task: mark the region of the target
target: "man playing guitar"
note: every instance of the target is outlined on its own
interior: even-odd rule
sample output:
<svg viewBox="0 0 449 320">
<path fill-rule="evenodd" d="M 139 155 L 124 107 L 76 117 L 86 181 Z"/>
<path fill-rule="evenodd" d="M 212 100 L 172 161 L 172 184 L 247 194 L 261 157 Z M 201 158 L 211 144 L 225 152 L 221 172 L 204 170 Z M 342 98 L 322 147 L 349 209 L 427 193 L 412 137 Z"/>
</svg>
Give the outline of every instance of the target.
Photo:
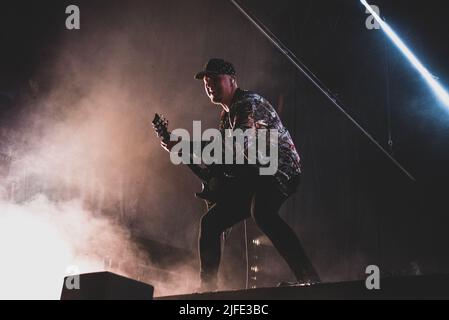
<svg viewBox="0 0 449 320">
<path fill-rule="evenodd" d="M 226 189 L 226 193 L 216 199 L 201 219 L 199 237 L 200 277 L 202 290 L 215 290 L 217 286 L 217 278 L 221 255 L 221 234 L 226 230 L 241 221 L 251 216 L 261 230 L 270 239 L 274 246 L 285 260 L 298 280 L 298 284 L 308 284 L 320 282 L 318 274 L 306 254 L 298 238 L 295 233 L 278 214 L 280 208 L 287 198 L 295 192 L 298 185 L 301 172 L 299 156 L 288 130 L 284 127 L 277 113 L 268 101 L 258 94 L 238 88 L 234 66 L 229 62 L 222 59 L 210 59 L 206 65 L 204 70 L 196 74 L 195 78 L 203 81 L 206 93 L 212 103 L 222 108 L 219 128 L 224 136 L 226 129 L 275 129 L 279 132 L 278 149 L 278 167 L 275 175 L 265 175 L 255 174 L 254 170 L 250 170 L 248 165 L 234 165 L 227 169 L 229 175 L 235 177 Z M 178 142 L 165 139 L 160 143 L 164 149 L 170 152 Z M 248 145 L 241 146 L 243 151 L 247 151 Z"/>
</svg>

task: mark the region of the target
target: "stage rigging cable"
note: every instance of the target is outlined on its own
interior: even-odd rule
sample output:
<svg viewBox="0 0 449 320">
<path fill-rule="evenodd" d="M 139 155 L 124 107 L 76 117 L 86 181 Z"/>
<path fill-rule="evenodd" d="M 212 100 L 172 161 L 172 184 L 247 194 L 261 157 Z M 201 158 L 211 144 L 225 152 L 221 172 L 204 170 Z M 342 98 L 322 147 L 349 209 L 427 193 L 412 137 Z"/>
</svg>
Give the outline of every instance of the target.
<svg viewBox="0 0 449 320">
<path fill-rule="evenodd" d="M 268 28 L 245 8 L 236 0 L 229 0 L 254 26 L 279 50 L 296 68 L 320 90 L 340 112 L 344 114 L 374 145 L 379 149 L 409 178 L 416 183 L 416 180 L 392 155 L 366 130 L 347 112 L 345 107 L 335 94 L 334 94 L 319 80 L 317 76 L 306 67 L 287 46 L 284 45 Z"/>
</svg>

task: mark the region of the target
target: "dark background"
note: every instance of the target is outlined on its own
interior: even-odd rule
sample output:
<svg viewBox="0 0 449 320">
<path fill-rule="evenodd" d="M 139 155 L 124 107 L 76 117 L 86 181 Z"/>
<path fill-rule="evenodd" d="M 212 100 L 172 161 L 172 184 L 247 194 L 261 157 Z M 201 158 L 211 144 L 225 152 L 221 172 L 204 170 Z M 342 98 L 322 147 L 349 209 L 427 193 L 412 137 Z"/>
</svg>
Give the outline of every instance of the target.
<svg viewBox="0 0 449 320">
<path fill-rule="evenodd" d="M 364 23 L 368 16 L 358 0 L 321 1 L 270 1 L 242 0 L 243 4 L 269 28 L 343 101 L 347 111 L 417 179 L 412 182 L 307 80 L 227 1 L 109 1 L 3 1 L 0 10 L 0 126 L 17 131 L 23 112 L 22 100 L 30 85 L 30 79 L 40 79 L 41 91 L 49 93 L 59 77 L 51 72 L 53 62 L 67 47 L 86 64 L 108 56 L 108 47 L 101 47 L 103 39 L 114 42 L 113 32 L 128 34 L 132 55 L 129 77 L 147 81 L 139 85 L 157 86 L 159 90 L 152 100 L 168 107 L 166 113 L 178 113 L 173 125 L 189 127 L 191 120 L 201 120 L 212 127 L 216 126 L 217 112 L 209 107 L 200 85 L 192 78 L 208 58 L 218 56 L 233 61 L 237 69 L 241 86 L 265 95 L 276 107 L 293 136 L 303 159 L 304 174 L 300 190 L 288 201 L 281 213 L 299 235 L 323 278 L 332 281 L 362 278 L 367 264 L 378 264 L 384 274 L 414 273 L 418 265 L 421 273 L 445 273 L 449 265 L 447 228 L 449 224 L 446 182 L 449 176 L 449 108 L 441 104 L 418 73 L 381 30 L 367 30 Z M 197 222 L 204 209 L 191 195 L 199 186 L 187 170 L 172 167 L 165 154 L 155 147 L 158 141 L 150 137 L 160 168 L 168 172 L 161 187 L 159 201 L 170 205 L 146 203 L 140 215 L 132 217 L 147 236 L 195 252 Z M 443 86 L 449 83 L 447 34 L 449 29 L 443 1 L 376 0 L 371 3 L 379 6 L 381 14 Z M 65 6 L 76 3 L 81 9 L 81 31 L 65 30 Z M 162 210 L 165 216 L 156 227 L 145 226 L 153 210 Z M 234 246 L 240 248 L 242 231 L 240 226 L 233 235 Z M 157 173 L 149 171 L 147 184 L 154 183 Z M 148 119 L 158 110 L 149 107 Z M 7 132 L 2 138 L 5 145 L 8 138 Z M 242 257 L 242 250 L 236 250 L 236 255 Z M 147 61 L 148 55 L 158 60 Z M 392 145 L 387 145 L 391 135 Z"/>
</svg>

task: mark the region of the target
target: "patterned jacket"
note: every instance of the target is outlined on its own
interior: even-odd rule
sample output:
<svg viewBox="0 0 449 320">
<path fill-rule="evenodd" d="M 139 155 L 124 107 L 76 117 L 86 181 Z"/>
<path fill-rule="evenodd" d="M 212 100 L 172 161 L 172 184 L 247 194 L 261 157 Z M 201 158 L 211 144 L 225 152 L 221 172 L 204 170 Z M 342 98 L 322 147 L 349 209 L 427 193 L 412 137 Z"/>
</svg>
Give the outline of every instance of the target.
<svg viewBox="0 0 449 320">
<path fill-rule="evenodd" d="M 301 171 L 301 165 L 300 158 L 289 132 L 282 123 L 278 114 L 269 102 L 261 96 L 253 92 L 237 89 L 228 112 L 222 111 L 219 128 L 224 137 L 225 129 L 241 129 L 244 131 L 247 129 L 276 129 L 278 132 L 278 168 L 274 176 L 278 188 L 284 195 L 289 196 L 295 191 Z M 247 154 L 248 145 L 245 142 L 244 150 L 245 154 Z"/>
</svg>

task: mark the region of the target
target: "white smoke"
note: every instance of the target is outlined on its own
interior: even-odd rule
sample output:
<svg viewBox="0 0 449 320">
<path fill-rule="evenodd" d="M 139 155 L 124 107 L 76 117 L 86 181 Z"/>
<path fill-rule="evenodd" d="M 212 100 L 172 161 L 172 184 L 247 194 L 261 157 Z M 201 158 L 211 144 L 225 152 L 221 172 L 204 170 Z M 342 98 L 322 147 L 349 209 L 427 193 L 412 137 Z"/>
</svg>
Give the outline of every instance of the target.
<svg viewBox="0 0 449 320">
<path fill-rule="evenodd" d="M 130 240 L 127 231 L 105 218 L 96 216 L 83 208 L 81 201 L 75 200 L 58 203 L 51 203 L 44 195 L 39 195 L 32 200 L 20 205 L 4 201 L 0 201 L 0 250 L 2 258 L 0 268 L 0 299 L 59 299 L 62 288 L 63 277 L 69 273 L 77 272 L 82 273 L 100 271 L 105 270 L 104 263 L 105 259 L 110 258 L 123 260 L 144 261 L 144 255 L 139 257 L 139 252 Z"/>
</svg>

